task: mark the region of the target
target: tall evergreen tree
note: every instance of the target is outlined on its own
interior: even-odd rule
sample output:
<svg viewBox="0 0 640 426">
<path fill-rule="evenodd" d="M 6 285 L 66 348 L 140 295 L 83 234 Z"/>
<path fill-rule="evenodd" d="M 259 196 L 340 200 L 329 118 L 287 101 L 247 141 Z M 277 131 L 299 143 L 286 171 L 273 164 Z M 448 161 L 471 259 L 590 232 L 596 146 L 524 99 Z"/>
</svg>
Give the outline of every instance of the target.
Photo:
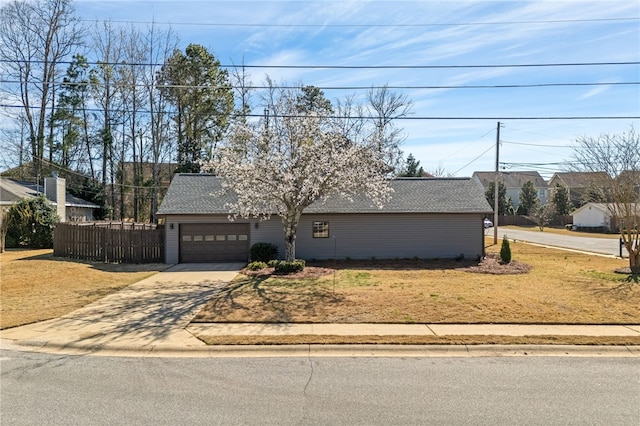
<svg viewBox="0 0 640 426">
<path fill-rule="evenodd" d="M 88 70 L 89 66 L 85 57 L 79 54 L 74 56 L 67 69 L 58 98 L 57 110 L 51 118 L 54 125 L 61 128 L 62 133 L 60 142 L 55 145 L 59 164 L 65 168 L 70 168 L 73 154 L 79 155 L 86 160 L 92 178 L 96 177 L 93 165 L 93 154 L 89 134 L 89 115 L 87 111 L 87 105 L 89 94 L 89 81 Z"/>
<path fill-rule="evenodd" d="M 498 215 L 507 215 L 512 209 L 511 202 L 506 196 L 506 187 L 503 182 L 499 182 L 498 189 Z M 495 182 L 490 182 L 486 191 L 485 192 L 485 196 L 491 207 L 494 208 Z"/>
<path fill-rule="evenodd" d="M 555 210 L 558 215 L 566 215 L 570 214 L 573 208 L 570 198 L 569 193 L 567 188 L 557 183 L 553 191 L 553 196 L 552 201 L 555 207 Z"/>
<path fill-rule="evenodd" d="M 405 163 L 404 170 L 397 176 L 402 177 L 420 177 L 424 175 L 424 169 L 420 165 L 420 161 L 415 159 L 415 157 L 410 153 L 407 158 Z"/>
<path fill-rule="evenodd" d="M 528 181 L 523 184 L 520 192 L 519 197 L 520 202 L 517 213 L 521 215 L 528 215 L 532 213 L 534 208 L 540 202 L 537 196 L 537 192 L 532 181 Z"/>
<path fill-rule="evenodd" d="M 174 108 L 173 118 L 177 137 L 177 148 L 178 172 L 200 172 L 200 160 L 208 161 L 212 159 L 218 142 L 222 139 L 228 127 L 234 104 L 233 94 L 227 71 L 220 68 L 220 62 L 201 45 L 190 44 L 185 51 L 175 50 L 173 54 L 164 64 L 158 75 L 159 90 L 165 95 Z"/>
</svg>

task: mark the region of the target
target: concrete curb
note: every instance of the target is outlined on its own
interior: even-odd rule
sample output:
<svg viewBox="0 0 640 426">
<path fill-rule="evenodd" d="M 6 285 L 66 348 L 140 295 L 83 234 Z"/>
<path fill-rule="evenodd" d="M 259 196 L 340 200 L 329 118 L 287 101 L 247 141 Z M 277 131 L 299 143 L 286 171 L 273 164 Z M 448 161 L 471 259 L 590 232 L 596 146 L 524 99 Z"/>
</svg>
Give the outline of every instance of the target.
<svg viewBox="0 0 640 426">
<path fill-rule="evenodd" d="M 102 345 L 60 344 L 30 341 L 17 342 L 0 338 L 0 349 L 22 352 L 36 352 L 63 355 L 86 356 L 143 357 L 254 358 L 279 357 L 512 357 L 529 356 L 580 357 L 640 357 L 640 346 L 536 345 L 400 345 L 395 344 L 313 345 L 308 344 L 294 345 L 230 345 L 187 347 L 152 345 L 146 346 L 124 345 Z"/>
</svg>

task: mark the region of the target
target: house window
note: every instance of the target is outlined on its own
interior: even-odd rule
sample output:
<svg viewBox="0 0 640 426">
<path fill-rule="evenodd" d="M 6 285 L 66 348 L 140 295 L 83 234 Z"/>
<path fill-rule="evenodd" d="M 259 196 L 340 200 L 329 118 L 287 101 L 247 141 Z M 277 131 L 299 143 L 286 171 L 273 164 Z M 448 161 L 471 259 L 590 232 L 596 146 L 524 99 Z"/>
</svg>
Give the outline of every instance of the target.
<svg viewBox="0 0 640 426">
<path fill-rule="evenodd" d="M 313 222 L 313 238 L 329 238 L 329 222 L 326 222 L 317 221 Z"/>
</svg>

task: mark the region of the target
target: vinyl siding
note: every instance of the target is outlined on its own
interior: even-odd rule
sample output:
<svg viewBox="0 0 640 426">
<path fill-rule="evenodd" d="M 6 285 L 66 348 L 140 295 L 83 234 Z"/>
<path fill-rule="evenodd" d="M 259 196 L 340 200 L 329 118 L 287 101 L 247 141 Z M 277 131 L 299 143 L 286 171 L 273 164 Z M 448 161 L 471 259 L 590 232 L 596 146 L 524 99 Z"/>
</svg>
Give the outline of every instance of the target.
<svg viewBox="0 0 640 426">
<path fill-rule="evenodd" d="M 296 257 L 303 259 L 325 259 L 336 258 L 369 259 L 374 257 L 380 259 L 407 258 L 454 258 L 462 254 L 467 258 L 476 258 L 483 255 L 484 246 L 482 216 L 478 214 L 375 214 L 364 215 L 304 215 L 297 232 Z M 312 238 L 313 221 L 328 221 L 330 238 Z"/>
<path fill-rule="evenodd" d="M 453 258 L 463 255 L 467 258 L 476 258 L 484 254 L 483 214 L 304 214 L 298 227 L 296 245 L 296 257 L 302 259 L 327 259 L 336 258 L 367 259 L 374 258 L 382 259 L 405 258 Z M 167 215 L 166 220 L 166 262 L 171 264 L 179 262 L 179 223 L 220 223 L 228 221 L 227 215 Z M 278 216 L 265 221 L 249 220 L 237 220 L 238 223 L 250 223 L 249 238 L 250 242 L 249 246 L 259 242 L 270 242 L 278 247 L 279 257 L 283 258 L 285 251 L 282 224 Z M 329 238 L 312 238 L 313 221 L 329 222 Z M 171 223 L 175 224 L 171 230 Z"/>
<path fill-rule="evenodd" d="M 610 221 L 610 213 L 595 206 L 587 205 L 573 214 L 573 225 L 581 227 L 598 227 L 602 226 L 609 227 Z"/>
</svg>

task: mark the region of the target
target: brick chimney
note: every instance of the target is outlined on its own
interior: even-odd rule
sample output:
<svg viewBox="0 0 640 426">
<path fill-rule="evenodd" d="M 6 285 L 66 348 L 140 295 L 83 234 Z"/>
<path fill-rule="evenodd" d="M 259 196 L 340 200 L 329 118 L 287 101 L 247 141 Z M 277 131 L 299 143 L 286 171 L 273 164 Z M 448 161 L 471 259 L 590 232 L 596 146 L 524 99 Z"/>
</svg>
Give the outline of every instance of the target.
<svg viewBox="0 0 640 426">
<path fill-rule="evenodd" d="M 51 177 L 45 178 L 44 186 L 45 190 L 45 196 L 50 200 L 56 203 L 57 213 L 61 222 L 66 222 L 66 182 L 64 178 L 59 178 L 57 173 L 53 172 Z"/>
</svg>

